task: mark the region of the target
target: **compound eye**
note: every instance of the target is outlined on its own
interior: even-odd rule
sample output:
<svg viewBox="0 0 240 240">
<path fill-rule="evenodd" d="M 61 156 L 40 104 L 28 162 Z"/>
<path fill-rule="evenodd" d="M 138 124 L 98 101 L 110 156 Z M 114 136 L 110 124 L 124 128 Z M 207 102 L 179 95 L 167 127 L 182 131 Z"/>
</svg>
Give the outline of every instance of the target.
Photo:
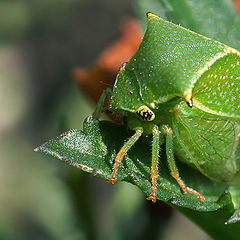
<svg viewBox="0 0 240 240">
<path fill-rule="evenodd" d="M 147 121 L 151 121 L 154 120 L 155 116 L 155 115 L 148 107 L 144 105 L 144 106 L 139 107 L 137 111 L 136 112 L 138 116 Z"/>
</svg>

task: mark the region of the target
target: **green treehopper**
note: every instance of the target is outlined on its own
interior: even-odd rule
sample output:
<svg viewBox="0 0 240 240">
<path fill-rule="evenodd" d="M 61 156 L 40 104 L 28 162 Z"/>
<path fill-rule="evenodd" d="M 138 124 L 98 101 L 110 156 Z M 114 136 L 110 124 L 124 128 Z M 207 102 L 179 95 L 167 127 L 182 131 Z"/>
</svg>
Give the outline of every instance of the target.
<svg viewBox="0 0 240 240">
<path fill-rule="evenodd" d="M 98 119 L 100 115 L 104 100 L 107 94 L 111 95 L 110 108 L 115 112 L 120 112 L 128 118 L 128 126 L 135 131 L 134 135 L 127 141 L 119 152 L 115 160 L 113 173 L 108 182 L 116 183 L 118 167 L 124 156 L 142 134 L 153 135 L 152 148 L 152 165 L 151 169 L 152 193 L 147 199 L 156 202 L 159 150 L 159 146 L 165 141 L 167 159 L 171 175 L 176 179 L 183 193 L 189 192 L 198 196 L 204 202 L 206 197 L 185 185 L 180 176 L 174 159 L 174 155 L 187 164 L 197 169 L 211 180 L 225 184 L 234 185 L 238 183 L 237 179 L 239 170 L 240 157 L 239 147 L 240 125 L 240 101 L 239 97 L 240 83 L 240 53 L 236 50 L 221 43 L 164 20 L 152 13 L 148 13 L 148 27 L 138 50 L 128 63 L 124 63 L 120 69 L 112 91 L 105 91 L 93 116 Z"/>
<path fill-rule="evenodd" d="M 148 27 L 138 50 L 128 63 L 122 64 L 112 91 L 108 89 L 103 92 L 93 116 L 86 119 L 84 133 L 75 130 L 65 133 L 55 140 L 51 140 L 36 149 L 48 154 L 86 171 L 94 173 L 99 164 L 103 164 L 103 169 L 98 171 L 98 175 L 109 179 L 108 182 L 115 183 L 121 172 L 121 161 L 132 146 L 138 141 L 142 135 L 152 136 L 152 151 L 151 184 L 147 185 L 149 190 L 143 190 L 149 194 L 148 199 L 156 202 L 157 198 L 169 201 L 170 197 L 161 197 L 161 188 L 166 193 L 158 179 L 162 179 L 158 165 L 159 159 L 163 158 L 163 152 L 165 148 L 168 167 L 174 183 L 175 178 L 183 194 L 188 193 L 191 199 L 196 198 L 197 202 L 193 199 L 196 204 L 190 201 L 182 202 L 178 205 L 195 209 L 210 211 L 219 207 L 209 208 L 201 205 L 209 205 L 210 201 L 205 201 L 205 195 L 187 186 L 181 178 L 175 161 L 175 157 L 191 167 L 200 172 L 208 178 L 209 182 L 226 187 L 231 193 L 232 200 L 236 209 L 240 208 L 238 187 L 240 182 L 240 146 L 239 142 L 240 132 L 240 101 L 239 97 L 240 81 L 240 53 L 236 50 L 221 43 L 198 34 L 162 19 L 152 13 L 148 13 Z M 107 94 L 110 98 L 110 110 L 122 114 L 127 121 L 127 126 L 135 132 L 122 147 L 117 148 L 118 154 L 113 150 L 107 148 L 97 130 L 97 126 L 101 121 L 89 121 L 89 119 L 99 119 Z M 240 212 L 238 209 L 227 223 L 231 223 L 240 220 Z M 115 157 L 113 171 L 103 162 L 108 156 L 112 161 Z M 89 158 L 81 160 L 85 151 L 94 161 L 90 164 Z M 95 150 L 96 156 L 89 150 Z M 178 197 L 183 197 L 180 191 Z M 109 166 L 113 167 L 111 161 Z M 89 128 L 90 124 L 94 128 Z M 162 150 L 160 154 L 160 145 Z"/>
</svg>

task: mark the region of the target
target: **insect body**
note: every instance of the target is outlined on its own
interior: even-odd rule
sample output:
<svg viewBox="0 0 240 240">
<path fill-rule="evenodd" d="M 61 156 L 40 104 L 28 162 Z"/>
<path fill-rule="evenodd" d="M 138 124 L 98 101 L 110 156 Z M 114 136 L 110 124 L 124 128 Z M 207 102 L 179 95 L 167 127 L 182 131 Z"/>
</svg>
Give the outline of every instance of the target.
<svg viewBox="0 0 240 240">
<path fill-rule="evenodd" d="M 117 112 L 123 112 L 127 115 L 129 127 L 135 130 L 135 134 L 127 141 L 117 155 L 112 176 L 108 181 L 112 183 L 116 182 L 118 166 L 126 153 L 143 134 L 153 135 L 152 150 L 152 165 L 151 170 L 152 192 L 148 199 L 156 202 L 160 137 L 164 136 L 166 144 L 166 154 L 171 175 L 176 179 L 183 193 L 189 192 L 198 196 L 201 200 L 205 200 L 204 196 L 196 191 L 186 186 L 180 177 L 174 156 L 195 168 L 209 178 L 218 182 L 230 184 L 239 170 L 240 161 L 239 157 L 240 153 L 239 141 L 240 131 L 240 100 L 239 96 L 240 86 L 240 52 L 221 43 L 205 37 L 162 19 L 151 13 L 148 13 L 148 26 L 140 47 L 130 61 L 122 66 L 118 74 L 113 90 L 111 101 L 111 108 Z"/>
</svg>

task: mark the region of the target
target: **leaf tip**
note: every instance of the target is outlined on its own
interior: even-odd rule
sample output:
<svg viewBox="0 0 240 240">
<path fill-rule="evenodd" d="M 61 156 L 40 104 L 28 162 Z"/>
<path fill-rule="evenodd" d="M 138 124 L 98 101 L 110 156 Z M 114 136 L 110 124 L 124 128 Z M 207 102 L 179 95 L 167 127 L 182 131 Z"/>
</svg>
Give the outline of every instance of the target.
<svg viewBox="0 0 240 240">
<path fill-rule="evenodd" d="M 41 145 L 37 147 L 32 151 L 36 152 L 43 152 L 41 151 L 45 150 L 44 144 L 42 145 Z"/>
<path fill-rule="evenodd" d="M 34 149 L 34 152 L 38 152 L 40 149 L 41 148 L 37 147 Z"/>
<path fill-rule="evenodd" d="M 235 223 L 240 222 L 240 209 L 237 209 L 234 213 L 225 223 L 226 225 Z"/>
</svg>

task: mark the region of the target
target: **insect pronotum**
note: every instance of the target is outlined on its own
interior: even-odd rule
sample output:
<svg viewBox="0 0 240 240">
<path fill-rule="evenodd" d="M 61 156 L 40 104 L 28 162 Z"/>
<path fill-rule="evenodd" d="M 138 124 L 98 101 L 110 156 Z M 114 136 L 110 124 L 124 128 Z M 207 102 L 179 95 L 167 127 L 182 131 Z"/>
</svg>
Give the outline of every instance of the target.
<svg viewBox="0 0 240 240">
<path fill-rule="evenodd" d="M 123 64 L 118 74 L 112 93 L 104 92 L 93 116 L 98 119 L 106 94 L 111 94 L 110 106 L 113 111 L 124 113 L 128 119 L 128 126 L 136 132 L 124 145 L 116 156 L 113 172 L 108 182 L 116 183 L 118 167 L 127 151 L 132 147 L 142 134 L 152 135 L 152 163 L 151 170 L 152 192 L 148 199 L 156 202 L 160 136 L 164 136 L 166 144 L 166 154 L 171 176 L 175 178 L 183 193 L 192 193 L 204 201 L 205 197 L 200 193 L 185 185 L 179 174 L 174 155 L 180 160 L 197 169 L 203 174 L 214 181 L 231 184 L 239 170 L 240 160 L 239 154 L 240 150 L 239 144 L 240 128 L 240 100 L 239 96 L 240 84 L 240 53 L 236 50 L 221 43 L 164 20 L 152 13 L 148 13 L 148 27 L 138 50 L 128 63 Z"/>
</svg>

